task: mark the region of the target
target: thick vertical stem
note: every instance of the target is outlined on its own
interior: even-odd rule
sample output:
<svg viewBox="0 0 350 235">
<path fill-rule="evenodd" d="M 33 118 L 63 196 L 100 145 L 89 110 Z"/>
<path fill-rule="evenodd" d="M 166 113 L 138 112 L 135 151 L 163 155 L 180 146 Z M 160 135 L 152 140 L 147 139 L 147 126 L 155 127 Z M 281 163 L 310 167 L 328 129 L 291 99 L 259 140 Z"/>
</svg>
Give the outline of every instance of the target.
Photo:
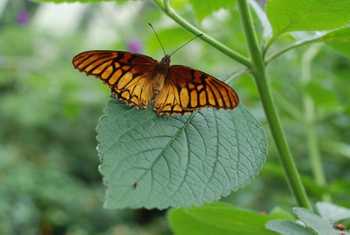
<svg viewBox="0 0 350 235">
<path fill-rule="evenodd" d="M 311 205 L 307 196 L 299 174 L 285 137 L 271 94 L 269 86 L 267 82 L 265 66 L 264 60 L 258 43 L 247 2 L 247 0 L 238 0 L 238 4 L 241 16 L 243 27 L 245 31 L 247 42 L 253 64 L 251 69 L 253 73 L 258 89 L 269 125 L 273 138 L 277 147 L 281 162 L 282 162 L 287 180 L 291 190 L 299 206 L 312 209 Z"/>
</svg>

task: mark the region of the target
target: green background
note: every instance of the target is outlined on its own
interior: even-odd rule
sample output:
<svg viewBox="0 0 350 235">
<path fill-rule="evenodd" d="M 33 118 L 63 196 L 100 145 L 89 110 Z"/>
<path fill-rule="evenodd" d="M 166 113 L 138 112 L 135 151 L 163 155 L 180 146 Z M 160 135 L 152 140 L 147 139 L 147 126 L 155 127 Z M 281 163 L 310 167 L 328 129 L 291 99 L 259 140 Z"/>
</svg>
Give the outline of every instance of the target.
<svg viewBox="0 0 350 235">
<path fill-rule="evenodd" d="M 5 1 L 0 13 L 0 234 L 68 234 L 72 235 L 95 234 L 107 235 L 160 234 L 171 234 L 168 223 L 165 218 L 166 211 L 138 209 L 108 210 L 102 208 L 104 201 L 104 187 L 98 169 L 99 160 L 96 149 L 96 125 L 109 98 L 109 91 L 103 84 L 74 70 L 71 64 L 72 57 L 82 50 L 102 49 L 128 50 L 135 44 L 140 47 L 140 51 L 158 59 L 162 58 L 162 51 L 146 23 L 151 22 L 156 29 L 167 51 L 172 51 L 192 36 L 163 15 L 151 1 L 122 1 L 85 5 L 77 3 L 70 5 L 36 3 L 29 1 Z M 307 190 L 313 201 L 319 201 L 323 193 L 329 193 L 337 204 L 350 208 L 350 160 L 350 105 L 349 81 L 350 70 L 348 35 L 345 30 L 344 37 L 327 45 L 321 44 L 312 63 L 310 83 L 305 84 L 301 81 L 303 60 L 307 47 L 293 51 L 273 62 L 268 69 L 274 97 L 281 114 L 286 133 Z M 263 212 L 269 211 L 277 205 L 288 210 L 294 203 L 287 186 L 272 141 L 270 137 L 268 160 L 259 176 L 249 185 L 223 199 L 233 205 Z M 242 53 L 247 55 L 237 10 L 225 1 L 221 5 L 230 8 L 223 10 L 214 5 L 198 5 L 198 1 L 177 0 L 172 3 L 182 15 L 212 36 Z M 241 68 L 228 58 L 201 41 L 197 40 L 173 56 L 173 63 L 185 64 L 212 74 L 223 80 Z M 315 128 L 328 184 L 325 188 L 316 186 L 312 176 L 305 137 L 303 97 L 308 94 L 315 103 Z M 247 74 L 235 79 L 231 83 L 240 96 L 240 100 L 255 117 L 267 127 L 254 82 Z M 278 50 L 294 40 L 285 34 L 271 49 Z M 333 27 L 325 24 L 324 28 Z"/>
</svg>

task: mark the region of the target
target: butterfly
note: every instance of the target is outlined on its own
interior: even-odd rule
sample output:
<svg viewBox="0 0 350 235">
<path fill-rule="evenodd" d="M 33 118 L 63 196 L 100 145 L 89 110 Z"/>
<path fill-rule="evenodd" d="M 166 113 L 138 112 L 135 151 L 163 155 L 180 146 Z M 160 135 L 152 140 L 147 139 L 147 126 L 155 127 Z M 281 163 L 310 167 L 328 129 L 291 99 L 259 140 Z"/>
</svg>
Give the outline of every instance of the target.
<svg viewBox="0 0 350 235">
<path fill-rule="evenodd" d="M 202 107 L 211 107 L 219 109 L 233 109 L 238 105 L 239 101 L 238 95 L 230 86 L 210 75 L 204 72 L 181 65 L 170 65 L 171 56 L 165 55 L 160 62 L 148 56 L 124 51 L 93 50 L 80 53 L 75 56 L 72 61 L 74 67 L 80 71 L 84 72 L 88 75 L 94 75 L 104 82 L 111 88 L 112 96 L 122 101 L 131 106 L 138 108 L 146 108 L 151 105 L 158 115 L 169 115 L 190 113 Z"/>
</svg>

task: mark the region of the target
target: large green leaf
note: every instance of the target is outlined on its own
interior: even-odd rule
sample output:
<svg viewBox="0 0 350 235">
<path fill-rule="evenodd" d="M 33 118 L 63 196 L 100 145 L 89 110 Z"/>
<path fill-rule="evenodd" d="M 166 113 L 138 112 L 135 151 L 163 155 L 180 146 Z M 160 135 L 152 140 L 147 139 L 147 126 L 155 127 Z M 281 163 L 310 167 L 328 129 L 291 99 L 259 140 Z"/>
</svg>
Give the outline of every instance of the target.
<svg viewBox="0 0 350 235">
<path fill-rule="evenodd" d="M 344 25 L 350 22 L 350 4 L 349 0 L 299 0 L 295 1 L 285 0 L 269 0 L 267 3 L 267 13 L 272 25 L 275 36 L 282 34 L 280 33 L 295 31 L 313 31 L 333 29 Z"/>
<path fill-rule="evenodd" d="M 236 208 L 229 204 L 223 203 L 214 203 L 216 204 L 207 205 L 199 208 L 181 209 L 172 209 L 168 216 L 171 227 L 175 234 L 176 235 L 234 235 L 238 234 L 251 235 L 274 235 L 275 233 L 266 229 L 265 224 L 270 220 L 277 217 L 275 217 L 268 215 L 259 214 L 255 212 Z"/>
<path fill-rule="evenodd" d="M 205 202 L 217 200 L 251 181 L 259 172 L 265 160 L 266 150 L 266 141 L 264 131 L 253 117 L 241 106 L 234 111 L 205 109 L 190 115 L 170 117 L 159 117 L 151 110 L 138 110 L 110 100 L 97 127 L 98 151 L 103 163 L 99 166 L 107 188 L 105 207 L 110 208 L 141 207 L 152 208 L 183 207 L 201 204 Z"/>
<path fill-rule="evenodd" d="M 327 44 L 328 45 L 342 54 L 350 58 L 350 27 L 345 27 L 347 28 L 342 28 L 329 33 L 328 33 L 322 37 L 322 40 L 326 42 Z"/>
<path fill-rule="evenodd" d="M 196 16 L 199 21 L 203 20 L 205 17 L 210 15 L 216 11 L 223 8 L 230 9 L 232 9 L 233 8 L 235 4 L 235 0 L 212 0 L 203 2 L 203 0 L 190 0 L 191 3 Z"/>
</svg>

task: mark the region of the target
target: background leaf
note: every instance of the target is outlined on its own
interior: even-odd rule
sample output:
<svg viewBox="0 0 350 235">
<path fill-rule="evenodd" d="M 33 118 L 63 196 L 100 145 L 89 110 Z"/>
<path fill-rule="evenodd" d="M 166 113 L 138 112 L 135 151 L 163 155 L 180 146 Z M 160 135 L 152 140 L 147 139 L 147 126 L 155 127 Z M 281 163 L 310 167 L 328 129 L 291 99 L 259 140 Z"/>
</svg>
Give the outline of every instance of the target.
<svg viewBox="0 0 350 235">
<path fill-rule="evenodd" d="M 190 0 L 191 3 L 196 16 L 199 21 L 203 20 L 205 17 L 210 15 L 216 11 L 220 9 L 227 8 L 232 9 L 234 6 L 236 1 L 234 0 L 223 0 L 207 1 L 204 3 L 203 4 L 203 0 Z"/>
<path fill-rule="evenodd" d="M 293 211 L 302 222 L 307 226 L 311 228 L 315 231 L 320 235 L 324 235 L 335 234 L 337 233 L 335 229 L 334 230 L 330 222 L 319 216 L 303 208 L 293 208 Z"/>
<path fill-rule="evenodd" d="M 277 233 L 269 231 L 265 228 L 265 223 L 269 220 L 276 217 L 268 215 L 259 214 L 255 212 L 236 208 L 229 204 L 223 203 L 214 203 L 216 204 L 207 205 L 200 208 L 182 209 L 172 209 L 169 214 L 168 217 L 171 227 L 175 233 L 175 235 L 211 235 L 215 234 L 219 235 L 233 235 L 237 234 L 252 235 L 272 235 Z"/>
<path fill-rule="evenodd" d="M 300 0 L 296 1 L 282 0 L 269 0 L 267 3 L 267 12 L 273 28 L 273 32 L 275 36 L 279 35 L 285 32 L 298 31 L 312 31 L 333 29 L 344 25 L 350 22 L 350 5 L 348 0 L 339 0 L 335 1 L 323 0 Z"/>
<path fill-rule="evenodd" d="M 283 235 L 292 235 L 296 234 L 309 235 L 316 234 L 320 235 L 341 234 L 333 228 L 334 218 L 345 218 L 349 215 L 349 211 L 344 208 L 338 207 L 329 203 L 317 203 L 318 211 L 322 211 L 321 216 L 318 215 L 306 209 L 297 207 L 292 209 L 294 213 L 300 221 L 298 223 L 290 221 L 286 221 L 274 220 L 269 222 L 266 226 L 270 230 L 278 232 Z M 324 215 L 328 212 L 331 215 Z M 348 234 L 347 232 L 343 232 L 343 234 Z"/>
<path fill-rule="evenodd" d="M 322 40 L 326 42 L 330 47 L 336 50 L 340 53 L 350 58 L 350 27 L 345 27 L 347 28 L 342 28 L 329 33 L 322 37 Z"/>
<path fill-rule="evenodd" d="M 283 235 L 297 235 L 295 234 L 302 235 L 314 235 L 314 232 L 311 230 L 301 225 L 291 221 L 280 221 L 276 220 L 269 222 L 265 227 L 271 230 Z"/>
<path fill-rule="evenodd" d="M 320 215 L 324 218 L 328 220 L 332 223 L 338 222 L 338 221 L 350 218 L 350 209 L 349 209 L 335 205 L 331 203 L 325 202 L 318 202 L 316 205 L 318 211 Z"/>
<path fill-rule="evenodd" d="M 100 167 L 107 189 L 105 207 L 109 208 L 140 207 L 152 208 L 181 207 L 196 205 L 215 200 L 248 183 L 260 170 L 265 160 L 266 150 L 266 143 L 264 131 L 257 122 L 244 108 L 240 107 L 233 111 L 204 109 L 191 115 L 159 118 L 152 110 L 146 110 L 140 111 L 112 101 L 107 106 L 97 128 L 99 145 L 98 150 L 103 162 Z"/>
</svg>

